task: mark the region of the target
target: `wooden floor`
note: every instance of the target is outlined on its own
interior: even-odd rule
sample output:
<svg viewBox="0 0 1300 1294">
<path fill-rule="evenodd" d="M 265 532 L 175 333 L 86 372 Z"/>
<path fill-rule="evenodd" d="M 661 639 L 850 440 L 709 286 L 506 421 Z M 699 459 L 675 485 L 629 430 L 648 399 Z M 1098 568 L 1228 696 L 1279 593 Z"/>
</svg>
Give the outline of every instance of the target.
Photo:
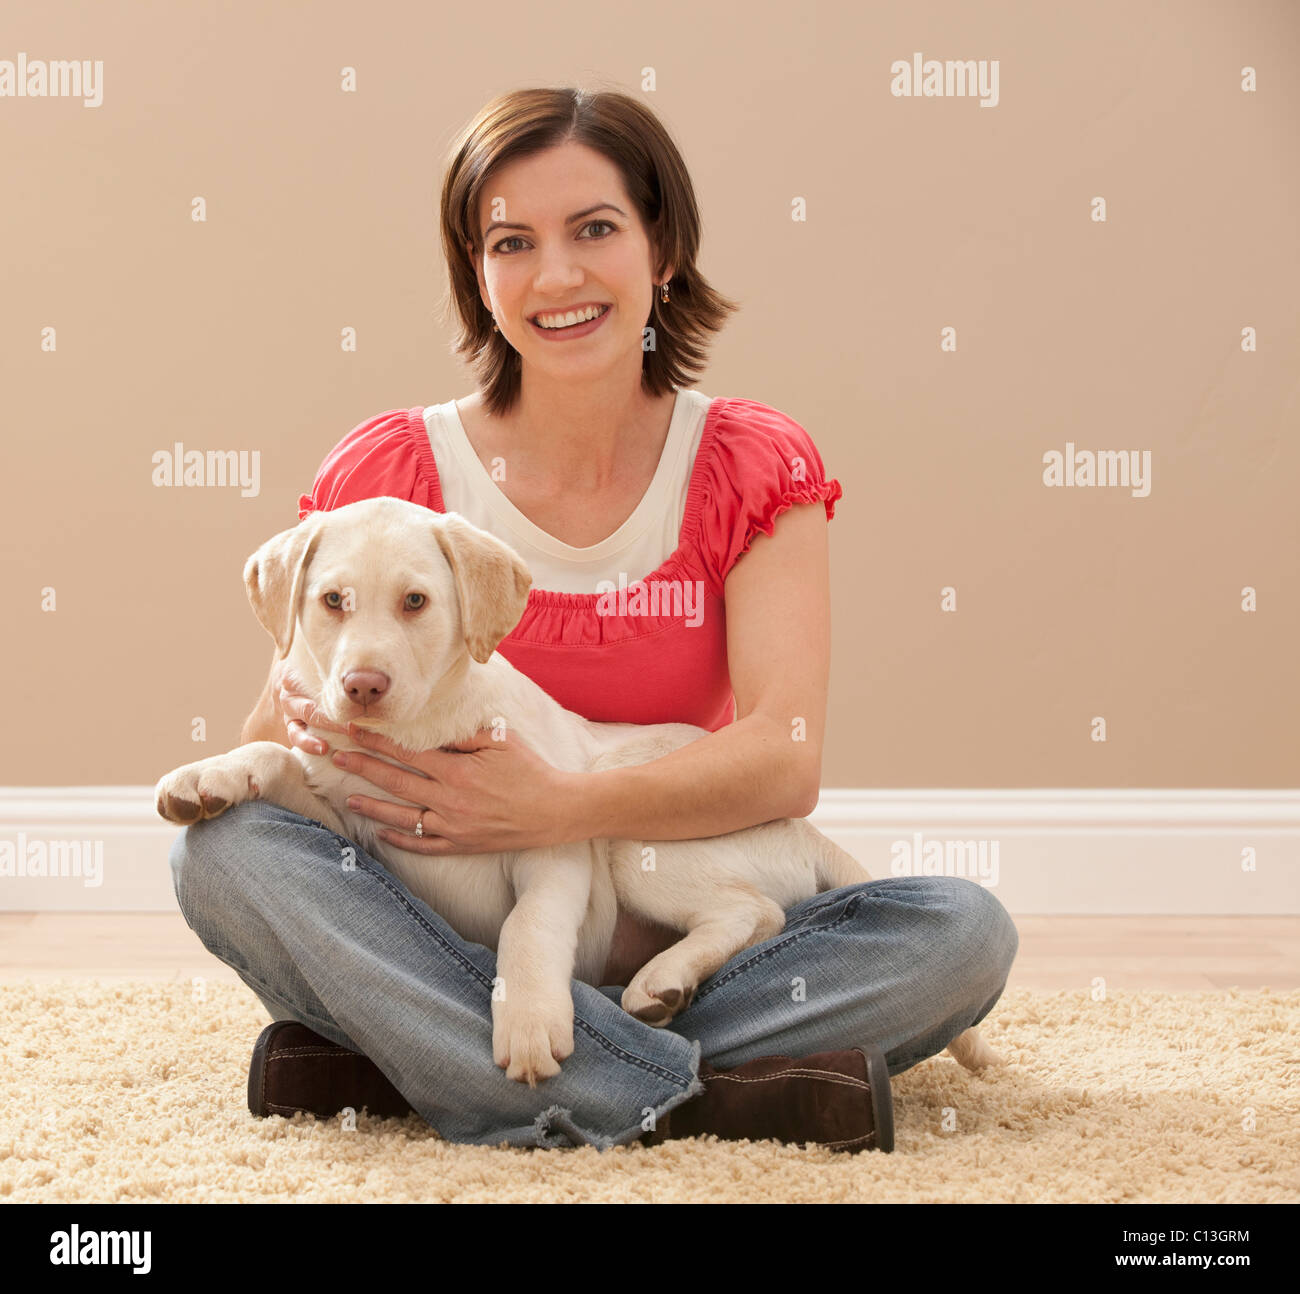
<svg viewBox="0 0 1300 1294">
<path fill-rule="evenodd" d="M 1046 990 L 1090 988 L 1094 977 L 1103 977 L 1108 989 L 1206 990 L 1233 987 L 1287 989 L 1300 988 L 1300 917 L 1039 917 L 1016 918 L 1021 944 L 1008 987 Z M 0 913 L 0 982 L 24 978 L 94 977 L 103 980 L 145 979 L 186 981 L 197 975 L 239 982 L 234 972 L 206 951 L 178 913 Z"/>
</svg>

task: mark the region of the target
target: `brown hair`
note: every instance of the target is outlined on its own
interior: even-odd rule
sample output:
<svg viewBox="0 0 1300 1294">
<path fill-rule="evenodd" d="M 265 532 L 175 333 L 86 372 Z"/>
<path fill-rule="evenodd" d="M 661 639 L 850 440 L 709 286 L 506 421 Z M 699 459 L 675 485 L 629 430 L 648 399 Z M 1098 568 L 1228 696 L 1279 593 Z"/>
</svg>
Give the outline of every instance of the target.
<svg viewBox="0 0 1300 1294">
<path fill-rule="evenodd" d="M 659 119 L 639 101 L 618 91 L 564 87 L 523 89 L 501 95 L 482 108 L 453 144 L 440 202 L 442 243 L 449 270 L 450 302 L 461 325 L 452 352 L 470 356 L 488 411 L 497 416 L 514 406 L 520 391 L 521 358 L 494 325 L 481 299 L 476 271 L 467 244 L 480 251 L 477 227 L 479 198 L 493 169 L 513 160 L 573 140 L 602 153 L 618 167 L 628 194 L 646 228 L 659 267 L 674 264 L 669 303 L 664 305 L 656 288 L 648 324 L 653 344 L 643 349 L 642 388 L 650 396 L 666 395 L 674 386 L 688 386 L 707 358 L 708 333 L 719 331 L 729 314 L 740 306 L 715 292 L 696 267 L 701 221 L 691 181 L 679 151 Z"/>
</svg>

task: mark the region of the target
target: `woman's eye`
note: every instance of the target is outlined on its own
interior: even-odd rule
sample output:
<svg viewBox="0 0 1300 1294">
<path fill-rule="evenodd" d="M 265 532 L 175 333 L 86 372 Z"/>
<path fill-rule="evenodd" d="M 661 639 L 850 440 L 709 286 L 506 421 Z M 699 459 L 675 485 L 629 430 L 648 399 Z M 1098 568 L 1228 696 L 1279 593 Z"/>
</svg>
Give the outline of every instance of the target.
<svg viewBox="0 0 1300 1294">
<path fill-rule="evenodd" d="M 594 220 L 583 227 L 583 233 L 598 226 L 603 226 L 612 232 L 617 232 L 617 226 L 606 220 Z M 510 243 L 526 241 L 520 235 L 506 237 L 495 244 L 493 250 L 499 253 Z M 597 240 L 609 236 L 609 234 L 601 234 Z M 507 250 L 504 254 L 508 255 L 513 254 Z"/>
<path fill-rule="evenodd" d="M 406 596 L 405 601 L 405 606 L 407 610 L 418 610 L 425 604 L 426 596 L 418 593 L 411 593 Z"/>
<path fill-rule="evenodd" d="M 340 593 L 336 592 L 328 592 L 323 597 L 324 604 L 331 609 L 340 609 L 342 605 L 342 597 Z"/>
</svg>

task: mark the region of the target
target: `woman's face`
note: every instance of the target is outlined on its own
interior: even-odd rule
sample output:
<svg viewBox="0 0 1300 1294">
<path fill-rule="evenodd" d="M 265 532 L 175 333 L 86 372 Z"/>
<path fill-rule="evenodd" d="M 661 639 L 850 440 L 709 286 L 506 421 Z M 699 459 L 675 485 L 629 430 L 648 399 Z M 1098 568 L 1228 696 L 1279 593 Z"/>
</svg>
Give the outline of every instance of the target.
<svg viewBox="0 0 1300 1294">
<path fill-rule="evenodd" d="M 523 362 L 566 378 L 603 372 L 635 350 L 638 360 L 658 278 L 649 236 L 624 189 L 618 168 L 598 151 L 571 141 L 510 163 L 489 178 L 481 198 L 477 233 L 483 252 L 477 264 L 481 295 L 506 340 L 520 353 Z M 547 328 L 535 321 L 540 313 L 548 324 L 563 324 L 566 312 L 585 312 L 584 307 L 605 307 L 602 317 L 570 327 Z"/>
</svg>

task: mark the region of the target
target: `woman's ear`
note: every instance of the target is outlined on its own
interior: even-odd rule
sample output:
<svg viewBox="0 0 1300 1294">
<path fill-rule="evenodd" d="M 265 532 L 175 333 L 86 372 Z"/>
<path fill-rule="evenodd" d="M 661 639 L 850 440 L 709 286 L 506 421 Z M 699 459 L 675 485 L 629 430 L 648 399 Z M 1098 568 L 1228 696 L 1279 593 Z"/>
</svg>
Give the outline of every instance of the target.
<svg viewBox="0 0 1300 1294">
<path fill-rule="evenodd" d="M 307 569 L 319 539 L 319 513 L 313 513 L 296 526 L 273 537 L 248 558 L 244 570 L 244 579 L 248 595 L 258 620 L 274 639 L 281 659 L 287 655 L 292 643 L 301 607 Z"/>
<path fill-rule="evenodd" d="M 653 243 L 653 266 L 658 268 L 652 269 L 654 286 L 657 293 L 660 284 L 670 280 L 676 272 L 676 266 L 671 259 L 665 259 L 665 250 L 659 244 L 658 239 L 659 235 L 656 230 Z"/>
<path fill-rule="evenodd" d="M 528 568 L 511 548 L 455 513 L 438 514 L 434 527 L 435 538 L 453 572 L 458 597 L 463 636 L 470 655 L 480 663 L 486 662 L 506 635 L 515 627 L 524 611 L 532 578 Z"/>
</svg>

